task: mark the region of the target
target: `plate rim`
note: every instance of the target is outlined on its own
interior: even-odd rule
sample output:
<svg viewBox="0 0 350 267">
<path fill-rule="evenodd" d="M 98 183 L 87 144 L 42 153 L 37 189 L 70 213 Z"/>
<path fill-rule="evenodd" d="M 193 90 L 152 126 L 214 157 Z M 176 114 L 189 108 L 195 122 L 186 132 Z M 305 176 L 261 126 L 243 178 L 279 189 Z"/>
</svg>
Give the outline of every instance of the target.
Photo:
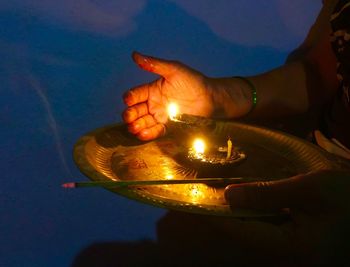
<svg viewBox="0 0 350 267">
<path fill-rule="evenodd" d="M 140 190 L 124 188 L 114 189 L 105 187 L 105 189 L 133 200 L 161 208 L 206 215 L 210 215 L 232 217 L 240 218 L 280 216 L 281 214 L 262 212 L 254 210 L 231 210 L 229 204 L 215 205 L 204 205 L 202 204 L 199 206 L 193 203 L 187 203 L 177 200 L 172 200 L 172 202 L 167 202 L 162 198 L 158 196 L 148 197 L 140 196 Z M 88 160 L 84 152 L 85 146 L 92 138 L 101 133 L 117 127 L 127 127 L 124 123 L 119 122 L 117 123 L 109 124 L 92 130 L 81 136 L 79 138 L 74 145 L 73 150 L 73 159 L 80 172 L 93 181 L 102 181 L 110 178 L 95 169 L 93 165 Z M 340 162 L 342 161 L 337 156 L 333 155 L 310 142 L 294 135 L 279 130 L 271 129 L 263 126 L 233 121 L 217 121 L 218 123 L 227 124 L 232 124 L 238 127 L 247 127 L 249 128 L 263 130 L 284 136 L 292 139 L 316 150 L 333 168 L 337 169 Z M 208 211 L 215 210 L 215 214 Z"/>
</svg>

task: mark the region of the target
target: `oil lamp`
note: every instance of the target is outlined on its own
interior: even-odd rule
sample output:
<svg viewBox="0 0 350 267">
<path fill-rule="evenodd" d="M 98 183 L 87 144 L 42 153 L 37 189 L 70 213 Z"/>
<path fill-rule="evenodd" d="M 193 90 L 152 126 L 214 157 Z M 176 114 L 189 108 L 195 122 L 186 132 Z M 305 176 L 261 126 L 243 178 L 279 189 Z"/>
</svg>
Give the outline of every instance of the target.
<svg viewBox="0 0 350 267">
<path fill-rule="evenodd" d="M 185 148 L 182 158 L 186 163 L 191 165 L 194 169 L 206 172 L 213 169 L 220 169 L 225 170 L 225 166 L 230 166 L 239 162 L 246 158 L 246 155 L 237 147 L 233 146 L 233 142 L 230 137 L 225 142 L 225 146 L 218 146 L 214 140 L 218 140 L 218 138 L 214 136 L 214 130 L 216 126 L 216 122 L 214 120 L 192 115 L 179 113 L 179 108 L 175 103 L 171 103 L 168 107 L 169 122 L 175 133 L 178 133 L 177 140 L 181 140 L 181 146 L 185 146 L 187 143 L 186 139 L 189 140 L 195 136 L 194 140 L 190 147 Z M 180 133 L 184 134 L 184 138 L 180 137 Z"/>
<path fill-rule="evenodd" d="M 204 140 L 200 138 L 196 138 L 193 143 L 192 147 L 190 148 L 189 149 L 188 156 L 195 159 L 203 159 L 205 154 L 204 155 L 205 149 L 205 144 Z"/>
<path fill-rule="evenodd" d="M 233 164 L 238 162 L 242 160 L 246 157 L 245 153 L 237 149 L 234 149 L 232 144 L 231 137 L 227 141 L 227 146 L 218 146 L 214 144 L 210 144 L 206 145 L 203 139 L 198 138 L 194 140 L 192 147 L 189 148 L 187 156 L 189 160 L 193 162 L 200 163 L 203 165 L 214 166 L 214 165 L 221 166 Z"/>
<path fill-rule="evenodd" d="M 187 114 L 181 113 L 180 114 L 179 109 L 176 103 L 170 103 L 168 106 L 168 127 L 170 128 L 174 128 L 174 126 L 177 130 L 181 130 L 199 131 L 203 132 L 204 131 L 211 131 L 215 129 L 216 125 L 215 121 L 204 117 Z"/>
</svg>

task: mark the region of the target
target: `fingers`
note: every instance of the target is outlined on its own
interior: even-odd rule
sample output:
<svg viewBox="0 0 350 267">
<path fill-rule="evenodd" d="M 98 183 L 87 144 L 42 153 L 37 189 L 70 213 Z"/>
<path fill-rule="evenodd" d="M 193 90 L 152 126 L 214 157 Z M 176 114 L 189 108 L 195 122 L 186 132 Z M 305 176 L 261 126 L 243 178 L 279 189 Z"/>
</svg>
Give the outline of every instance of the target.
<svg viewBox="0 0 350 267">
<path fill-rule="evenodd" d="M 128 125 L 128 129 L 130 133 L 134 134 L 138 134 L 141 130 L 145 129 L 150 128 L 156 125 L 157 123 L 153 116 L 149 115 L 146 115 L 140 118 L 139 118 Z"/>
<path fill-rule="evenodd" d="M 148 114 L 147 105 L 144 103 L 133 107 L 129 108 L 125 111 L 123 115 L 124 119 L 128 124 L 128 131 L 133 134 L 135 134 L 140 140 L 147 141 L 160 137 L 164 135 L 166 130 L 165 125 L 157 122 L 153 115 Z"/>
<path fill-rule="evenodd" d="M 150 87 L 151 87 L 153 83 L 149 84 L 147 84 L 136 87 L 135 87 L 124 93 L 123 97 L 124 103 L 128 106 L 132 106 L 139 103 L 145 102 L 148 100 Z"/>
<path fill-rule="evenodd" d="M 225 189 L 225 199 L 229 202 L 232 209 L 239 208 L 274 211 L 284 208 L 293 208 L 305 204 L 305 199 L 311 194 L 313 194 L 312 189 L 312 183 L 305 182 L 305 175 L 301 175 L 290 178 L 276 181 L 259 182 L 231 185 Z"/>
<path fill-rule="evenodd" d="M 135 52 L 133 52 L 132 57 L 135 63 L 141 68 L 147 71 L 155 73 L 160 75 L 164 77 L 168 77 L 174 73 L 178 68 L 180 64 L 176 62 L 157 58 L 143 55 L 139 53 Z"/>
<path fill-rule="evenodd" d="M 131 123 L 140 118 L 148 114 L 149 113 L 147 103 L 140 103 L 127 108 L 123 113 L 122 115 L 123 119 L 126 123 Z"/>
<path fill-rule="evenodd" d="M 147 141 L 155 139 L 164 135 L 166 131 L 165 125 L 158 123 L 157 124 L 149 128 L 143 129 L 138 133 L 137 132 L 137 136 L 140 140 Z"/>
</svg>

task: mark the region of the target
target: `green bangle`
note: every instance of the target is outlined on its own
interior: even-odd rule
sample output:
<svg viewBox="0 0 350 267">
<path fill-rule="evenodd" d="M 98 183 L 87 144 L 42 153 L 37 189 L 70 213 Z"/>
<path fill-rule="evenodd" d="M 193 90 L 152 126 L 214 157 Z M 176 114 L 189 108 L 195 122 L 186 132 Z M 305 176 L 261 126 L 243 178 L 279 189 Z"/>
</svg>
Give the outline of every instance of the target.
<svg viewBox="0 0 350 267">
<path fill-rule="evenodd" d="M 232 78 L 236 78 L 241 80 L 247 83 L 249 86 L 251 90 L 252 96 L 252 106 L 250 110 L 247 114 L 251 113 L 254 109 L 257 104 L 257 92 L 256 88 L 252 82 L 248 79 L 244 77 L 240 76 L 235 76 Z"/>
</svg>

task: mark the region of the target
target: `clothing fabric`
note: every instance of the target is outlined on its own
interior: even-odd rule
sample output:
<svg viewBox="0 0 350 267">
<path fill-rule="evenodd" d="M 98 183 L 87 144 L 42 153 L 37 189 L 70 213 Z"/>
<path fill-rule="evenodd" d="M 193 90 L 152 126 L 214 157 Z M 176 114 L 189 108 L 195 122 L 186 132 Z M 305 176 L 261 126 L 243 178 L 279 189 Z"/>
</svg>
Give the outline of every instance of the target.
<svg viewBox="0 0 350 267">
<path fill-rule="evenodd" d="M 332 30 L 330 38 L 331 38 L 331 44 L 337 60 L 337 77 L 340 83 L 340 87 L 329 108 L 326 113 L 325 120 L 326 130 L 325 132 L 328 138 L 337 140 L 348 148 L 350 148 L 350 75 L 350 0 L 339 0 L 334 9 L 330 19 L 331 26 Z"/>
</svg>

